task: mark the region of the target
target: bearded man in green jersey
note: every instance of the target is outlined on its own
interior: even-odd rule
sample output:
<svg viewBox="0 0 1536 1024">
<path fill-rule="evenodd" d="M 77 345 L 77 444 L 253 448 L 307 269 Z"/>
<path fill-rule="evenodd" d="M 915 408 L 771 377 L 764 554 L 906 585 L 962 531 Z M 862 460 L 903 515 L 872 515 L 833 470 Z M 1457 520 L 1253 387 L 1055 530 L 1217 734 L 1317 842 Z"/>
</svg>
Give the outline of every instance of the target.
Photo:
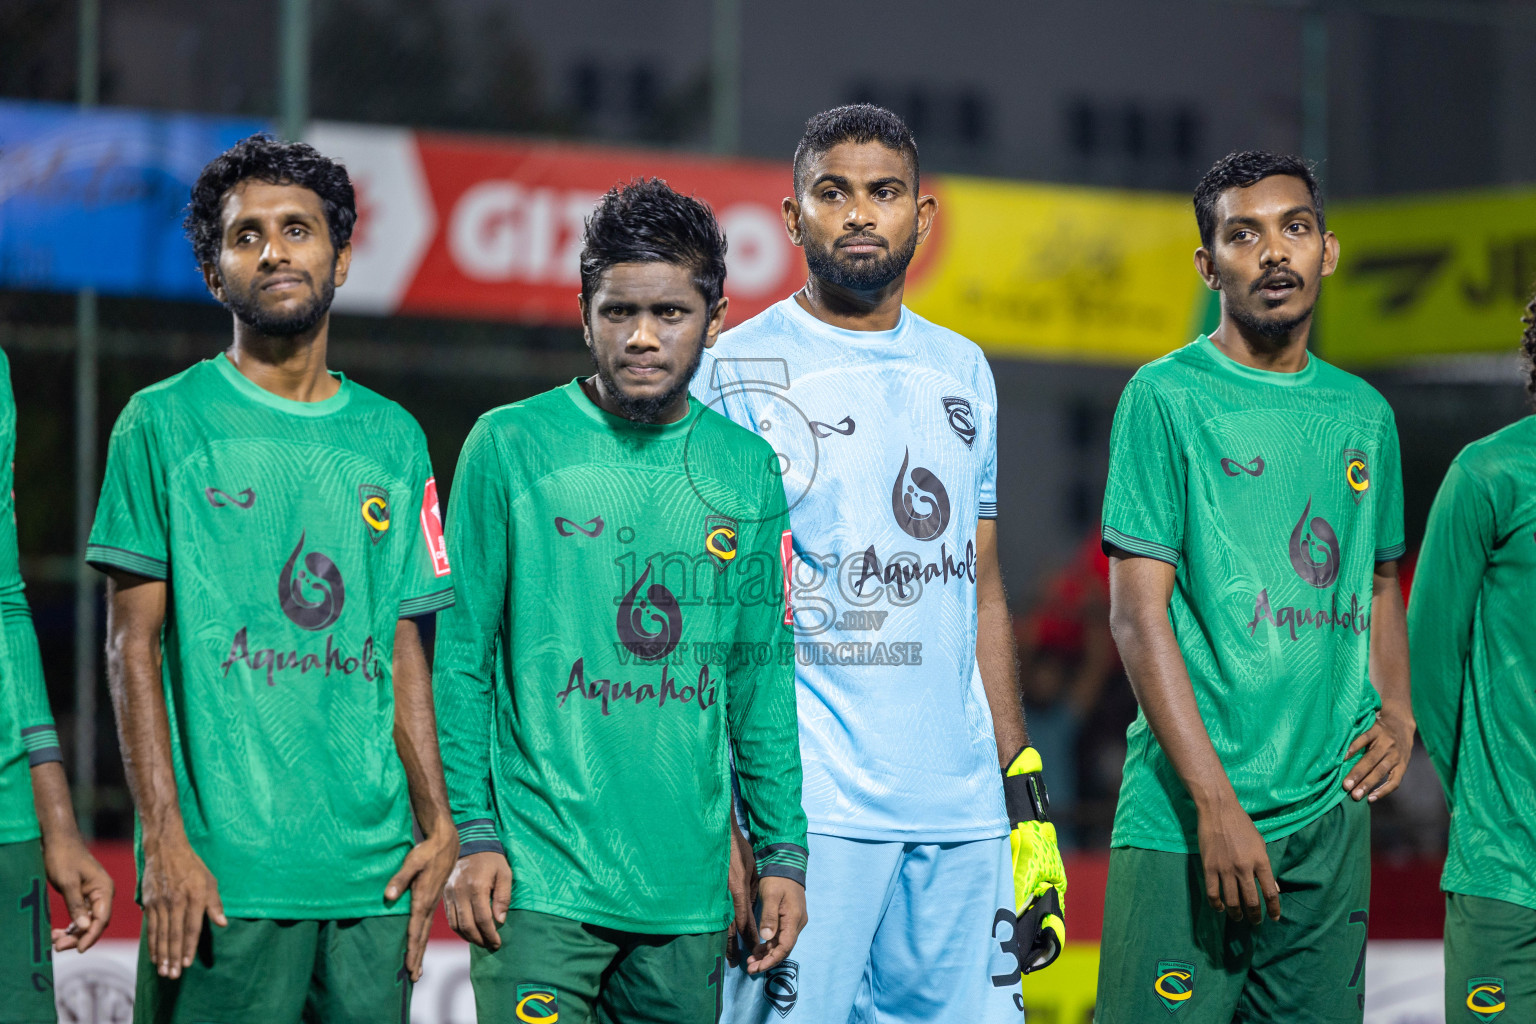
<svg viewBox="0 0 1536 1024">
<path fill-rule="evenodd" d="M 1447 896 L 1444 942 L 1446 1021 L 1536 1020 L 1536 770 L 1536 647 L 1531 640 L 1531 614 L 1536 605 L 1536 418 L 1528 416 L 1466 447 L 1453 461 L 1433 505 L 1415 575 L 1408 620 L 1414 684 L 1413 703 L 1427 752 L 1442 780 L 1451 813 L 1449 848 L 1441 886 Z M 1536 400 L 1536 301 L 1525 312 L 1524 354 L 1532 367 L 1527 389 Z"/>
<path fill-rule="evenodd" d="M 481 1022 L 577 1020 L 703 1024 L 719 1017 L 731 900 L 727 892 L 733 762 L 747 824 L 755 842 L 763 912 L 748 969 L 763 972 L 784 960 L 805 921 L 806 836 L 784 571 L 791 545 L 783 486 L 770 445 L 689 397 L 688 383 L 725 321 L 725 241 L 708 207 L 653 179 L 610 190 L 586 224 L 580 314 L 597 374 L 482 416 L 462 449 L 450 506 L 451 552 L 474 566 L 440 632 L 437 695 L 445 767 L 462 850 L 445 899 L 450 924 L 473 944 L 471 975 Z"/>
<path fill-rule="evenodd" d="M 1206 285 L 1220 294 L 1220 327 L 1136 373 L 1115 412 L 1102 538 L 1111 560 L 1111 626 L 1142 710 L 1128 732 L 1128 753 L 1113 833 L 1096 1016 L 1099 1024 L 1140 1024 L 1176 1012 L 1183 1023 L 1242 1021 L 1358 1022 L 1362 1019 L 1369 890 L 1369 805 L 1399 785 L 1414 735 L 1403 606 L 1395 564 L 1404 552 L 1399 448 L 1392 410 L 1374 389 L 1309 353 L 1307 343 L 1321 281 L 1336 269 L 1339 242 L 1325 227 L 1321 194 L 1309 167 L 1295 158 L 1245 151 L 1219 160 L 1195 190 L 1201 244 L 1194 261 Z"/>
<path fill-rule="evenodd" d="M 311 148 L 254 135 L 208 164 L 195 185 L 185 225 L 209 289 L 234 315 L 229 349 L 133 396 L 115 425 L 87 558 L 108 575 L 108 670 L 127 773 L 138 811 L 139 899 L 144 908 L 135 1014 L 138 1022 L 405 1022 L 434 909 L 458 851 L 438 754 L 429 674 L 415 619 L 449 606 L 453 593 L 425 437 L 405 410 L 326 367 L 329 306 L 349 267 L 356 201 L 346 171 Z M 412 847 L 412 810 L 425 839 Z"/>
<path fill-rule="evenodd" d="M 51 950 L 89 949 L 108 925 L 114 889 L 113 881 L 82 843 L 72 808 L 57 732 L 50 712 L 37 641 L 19 567 L 13 473 L 17 418 L 7 357 L 0 352 L 0 1023 L 39 1024 L 56 1021 Z M 62 894 L 71 919 L 66 929 L 50 929 L 48 884 Z"/>
</svg>

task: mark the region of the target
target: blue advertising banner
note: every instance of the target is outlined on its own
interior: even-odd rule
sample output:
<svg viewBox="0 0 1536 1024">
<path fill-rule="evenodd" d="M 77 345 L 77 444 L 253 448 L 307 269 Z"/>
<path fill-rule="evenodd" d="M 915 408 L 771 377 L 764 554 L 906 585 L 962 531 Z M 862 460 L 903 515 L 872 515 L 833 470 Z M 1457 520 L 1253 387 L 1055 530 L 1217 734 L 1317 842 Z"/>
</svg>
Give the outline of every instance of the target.
<svg viewBox="0 0 1536 1024">
<path fill-rule="evenodd" d="M 180 225 L 191 187 L 204 164 L 243 137 L 270 127 L 265 121 L 106 109 L 83 111 L 69 105 L 0 101 L 0 288 L 70 291 L 90 287 L 104 293 L 169 298 L 208 298 Z"/>
</svg>

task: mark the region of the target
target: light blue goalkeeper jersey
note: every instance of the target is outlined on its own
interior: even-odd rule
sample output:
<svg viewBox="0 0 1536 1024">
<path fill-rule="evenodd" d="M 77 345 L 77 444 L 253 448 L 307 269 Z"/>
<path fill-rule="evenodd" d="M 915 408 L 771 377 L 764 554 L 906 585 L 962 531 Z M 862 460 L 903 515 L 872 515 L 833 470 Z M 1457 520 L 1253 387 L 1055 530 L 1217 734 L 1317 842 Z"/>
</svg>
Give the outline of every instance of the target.
<svg viewBox="0 0 1536 1024">
<path fill-rule="evenodd" d="M 975 538 L 978 518 L 996 518 L 996 392 L 990 369 L 977 345 L 904 309 L 897 328 L 883 332 L 848 331 L 820 322 L 790 297 L 724 335 L 705 356 L 692 385 L 694 396 L 769 441 L 779 455 L 791 518 L 794 558 L 791 603 L 794 621 L 798 719 L 804 772 L 803 801 L 811 831 L 848 837 L 933 843 L 1005 836 L 1007 829 L 991 716 L 976 664 Z"/>
</svg>

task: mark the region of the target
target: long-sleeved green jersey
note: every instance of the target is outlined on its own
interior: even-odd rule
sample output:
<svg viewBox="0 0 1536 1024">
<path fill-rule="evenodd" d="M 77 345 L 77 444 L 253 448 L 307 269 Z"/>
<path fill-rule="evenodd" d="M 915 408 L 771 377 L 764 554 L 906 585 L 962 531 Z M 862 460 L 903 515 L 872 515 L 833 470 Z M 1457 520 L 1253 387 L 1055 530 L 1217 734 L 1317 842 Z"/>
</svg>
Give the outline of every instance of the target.
<svg viewBox="0 0 1536 1024">
<path fill-rule="evenodd" d="M 463 854 L 504 849 L 514 872 L 512 906 L 638 932 L 677 934 L 722 929 L 730 913 L 726 885 L 732 758 L 762 874 L 804 879 L 806 840 L 783 563 L 790 548 L 785 498 L 774 452 L 766 442 L 693 401 L 681 422 L 642 425 L 603 412 L 574 383 L 483 415 L 464 445 L 453 486 L 447 527 L 451 558 L 459 564 L 457 606 L 443 617 L 437 643 L 435 689 L 443 760 Z"/>
<path fill-rule="evenodd" d="M 1531 639 L 1531 614 L 1536 605 L 1536 418 L 1528 417 L 1466 447 L 1450 467 L 1431 510 L 1408 611 L 1413 707 L 1426 749 L 1443 782 L 1451 810 L 1450 843 L 1441 887 L 1448 891 L 1536 907 L 1536 822 L 1530 811 L 1536 803 L 1536 648 Z"/>
<path fill-rule="evenodd" d="M 13 466 L 16 432 L 16 415 L 8 359 L 0 351 L 0 845 L 36 838 L 40 833 L 33 801 L 30 767 L 62 758 L 47 697 L 37 642 L 21 579 L 14 509 Z"/>
</svg>

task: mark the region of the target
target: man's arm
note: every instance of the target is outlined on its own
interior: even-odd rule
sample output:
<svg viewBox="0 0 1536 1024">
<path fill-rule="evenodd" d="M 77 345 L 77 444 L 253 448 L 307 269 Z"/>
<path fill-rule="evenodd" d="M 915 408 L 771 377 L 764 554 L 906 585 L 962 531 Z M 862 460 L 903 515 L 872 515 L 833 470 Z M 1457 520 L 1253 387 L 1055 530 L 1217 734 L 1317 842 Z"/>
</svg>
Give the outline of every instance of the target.
<svg viewBox="0 0 1536 1024">
<path fill-rule="evenodd" d="M 459 567 L 455 582 L 455 605 L 440 614 L 433 690 L 442 747 L 442 761 L 453 820 L 461 843 L 444 895 L 446 917 L 456 932 L 468 941 L 494 951 L 501 945 L 498 926 L 505 922 L 514 881 L 506 853 L 497 835 L 490 791 L 492 694 L 496 679 L 496 651 L 508 600 L 510 531 L 509 471 L 502 458 L 492 428 L 482 419 L 464 442 L 451 494 L 446 536 L 450 563 Z"/>
<path fill-rule="evenodd" d="M 55 950 L 77 949 L 82 953 L 96 943 L 110 920 L 115 887 L 111 877 L 87 849 L 79 834 L 62 761 L 50 761 L 32 766 L 31 775 L 34 802 L 41 829 L 45 868 L 50 883 L 63 897 L 72 922 L 67 929 L 53 928 L 51 932 Z"/>
<path fill-rule="evenodd" d="M 1029 742 L 1019 691 L 1017 662 L 1012 624 L 998 560 L 996 519 L 978 519 L 976 536 L 976 586 L 978 623 L 976 645 L 976 657 L 991 712 L 1000 768 L 1005 771 L 1016 756 Z"/>
<path fill-rule="evenodd" d="M 1235 920 L 1245 917 L 1252 923 L 1260 923 L 1265 905 L 1271 918 L 1280 920 L 1279 889 L 1274 879 L 1265 843 L 1241 805 L 1205 728 L 1184 661 L 1167 614 L 1175 579 L 1175 565 L 1154 558 L 1129 556 L 1121 553 L 1110 558 L 1111 630 L 1138 701 L 1157 740 L 1194 801 L 1198 816 L 1198 838 L 1209 904 Z"/>
<path fill-rule="evenodd" d="M 385 895 L 387 900 L 396 901 L 408 886 L 412 896 L 406 963 L 413 981 L 419 980 L 433 913 L 443 893 L 445 883 L 458 857 L 459 840 L 451 815 L 438 746 L 431 677 L 415 620 L 401 618 L 397 623 L 393 662 L 393 685 L 395 708 L 394 741 L 406 774 L 413 811 L 424 838 L 412 850 L 389 883 Z"/>
<path fill-rule="evenodd" d="M 1377 562 L 1374 573 L 1369 658 L 1370 679 L 1382 698 L 1382 708 L 1370 729 L 1351 744 L 1347 756 L 1363 751 L 1361 758 L 1341 783 L 1354 799 L 1373 802 L 1395 790 L 1401 783 L 1412 748 L 1415 725 L 1411 703 L 1406 620 L 1396 561 Z"/>
<path fill-rule="evenodd" d="M 1463 689 L 1478 598 L 1490 559 L 1497 528 L 1493 505 L 1481 484 L 1457 462 L 1452 464 L 1431 509 L 1417 567 L 1407 615 L 1412 685 L 1412 709 L 1429 757 L 1440 776 L 1448 801 L 1452 799 L 1461 725 Z"/>
<path fill-rule="evenodd" d="M 760 520 L 741 528 L 739 564 L 764 564 L 774 585 L 763 589 L 761 599 L 740 601 L 732 653 L 726 668 L 726 704 L 727 728 L 744 810 L 755 853 L 762 912 L 757 924 L 757 941 L 746 958 L 749 974 L 763 973 L 786 959 L 808 920 L 804 890 L 807 867 L 807 824 L 802 805 L 802 775 L 796 709 L 794 658 L 784 656 L 794 640 L 780 574 L 793 571 L 788 512 L 780 476 L 764 473 L 758 503 Z M 768 657 L 755 657 L 766 648 Z"/>
<path fill-rule="evenodd" d="M 161 977 L 176 978 L 192 964 L 205 914 L 220 927 L 227 925 L 215 878 L 190 846 L 184 828 L 172 763 L 168 716 L 162 681 L 160 636 L 166 613 L 167 583 L 114 569 L 107 574 L 107 669 L 127 778 L 141 821 L 144 867 L 140 886 L 149 954 Z"/>
</svg>

